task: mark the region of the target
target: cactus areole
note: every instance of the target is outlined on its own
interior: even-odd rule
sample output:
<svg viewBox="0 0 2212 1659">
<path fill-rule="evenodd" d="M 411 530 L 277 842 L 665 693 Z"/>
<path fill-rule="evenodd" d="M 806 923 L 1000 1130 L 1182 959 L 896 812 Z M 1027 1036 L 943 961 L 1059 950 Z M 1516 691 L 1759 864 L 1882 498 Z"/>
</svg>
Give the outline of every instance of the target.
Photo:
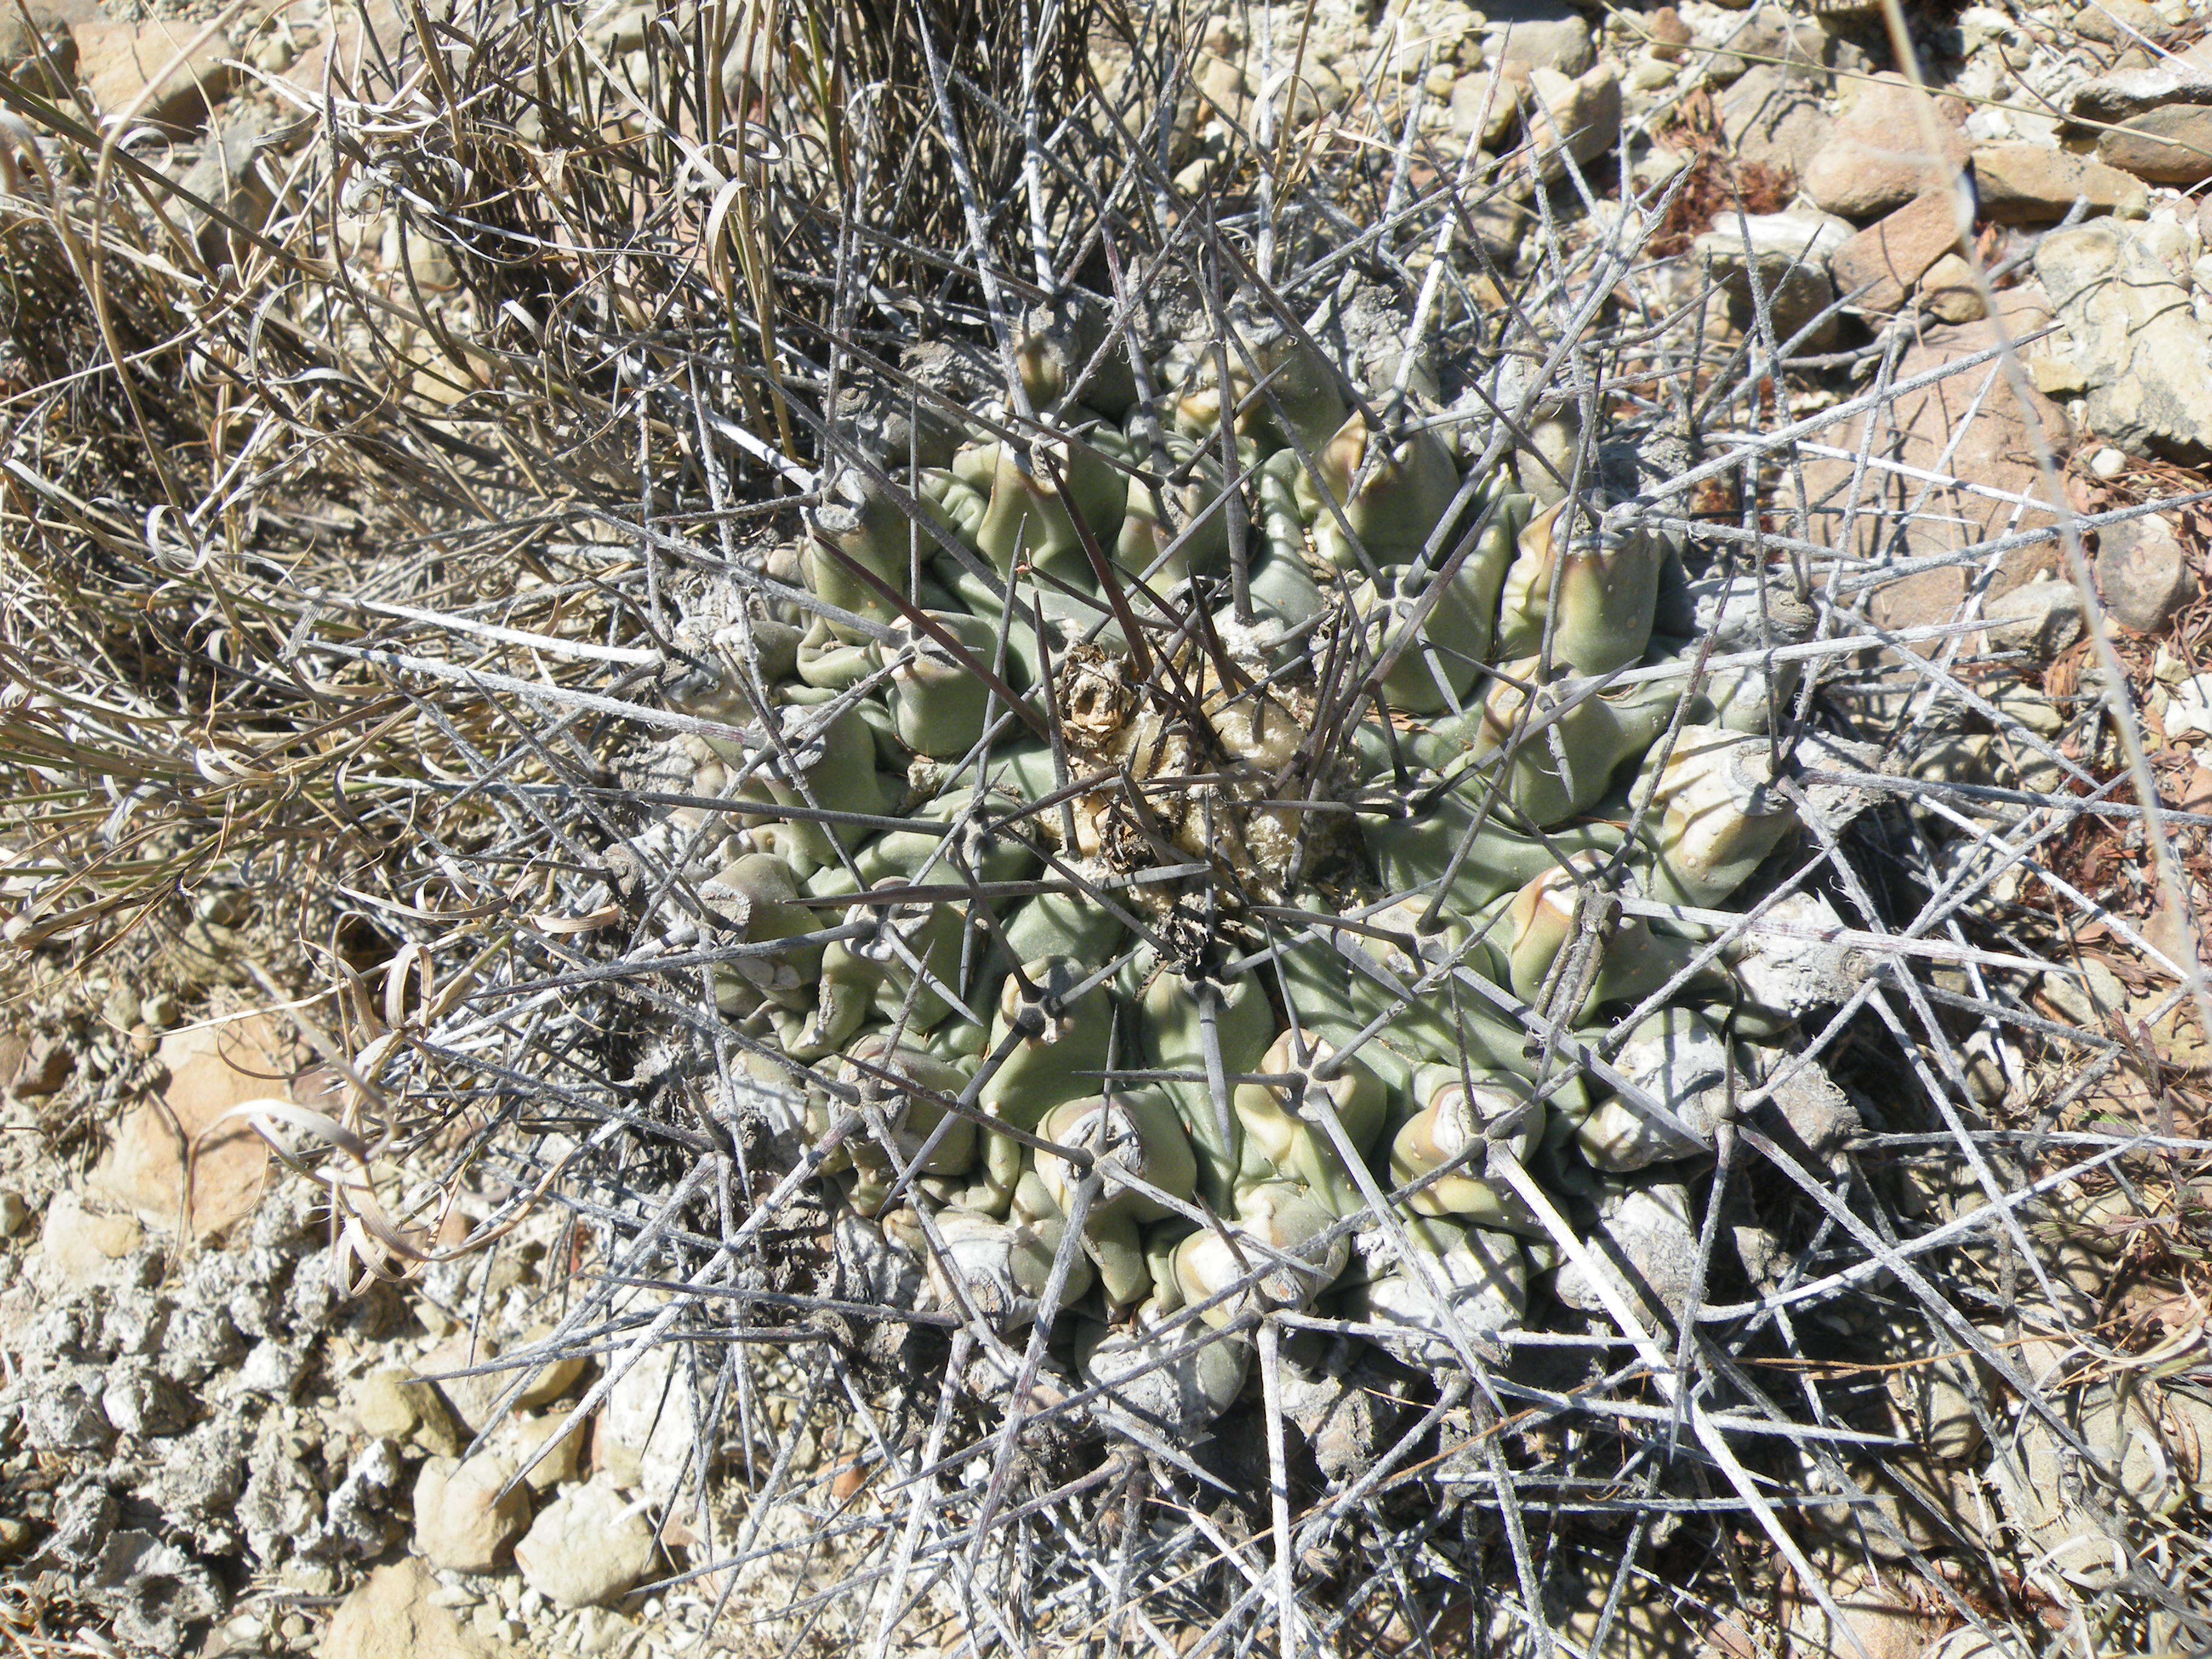
<svg viewBox="0 0 2212 1659">
<path fill-rule="evenodd" d="M 1443 1369 L 1540 1308 L 1553 1243 L 1523 1193 L 1532 1176 L 1571 1214 L 1705 1158 L 1729 1091 L 1765 1069 L 1739 1018 L 1753 1000 L 1704 927 L 1623 899 L 1721 908 L 1798 828 L 1738 674 L 1725 710 L 1680 672 L 1693 642 L 1655 634 L 1681 550 L 1617 503 L 1574 499 L 1539 514 L 1506 465 L 1470 470 L 1431 411 L 1358 389 L 1312 348 L 1237 335 L 1225 388 L 1211 349 L 1133 366 L 1063 308 L 1019 342 L 1020 406 L 986 408 L 945 468 L 848 446 L 792 562 L 805 585 L 763 578 L 744 600 L 757 629 L 799 640 L 666 677 L 670 702 L 717 723 L 710 773 L 728 866 L 705 888 L 716 921 L 715 998 L 768 1085 L 802 1097 L 805 1148 L 838 1209 L 921 1259 L 922 1294 L 963 1319 L 1054 1322 L 1050 1353 L 1122 1420 L 1189 1431 L 1236 1397 L 1255 1327 L 1283 1309 L 1334 1322 L 1404 1364 Z"/>
</svg>

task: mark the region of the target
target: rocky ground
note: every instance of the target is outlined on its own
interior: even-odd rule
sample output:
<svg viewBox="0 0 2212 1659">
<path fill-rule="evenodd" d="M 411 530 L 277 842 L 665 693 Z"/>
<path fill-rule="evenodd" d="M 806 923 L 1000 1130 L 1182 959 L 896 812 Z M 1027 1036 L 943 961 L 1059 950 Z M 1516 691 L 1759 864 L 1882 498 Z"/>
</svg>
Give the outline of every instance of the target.
<svg viewBox="0 0 2212 1659">
<path fill-rule="evenodd" d="M 1427 167 L 1562 139 L 1590 190 L 1540 162 L 1517 195 L 1593 235 L 1626 211 L 1658 214 L 1655 293 L 1716 295 L 1697 325 L 1710 343 L 1788 342 L 1821 363 L 1788 392 L 1797 415 L 2014 343 L 2031 384 L 1958 374 L 1891 401 L 1858 445 L 1888 467 L 1814 448 L 1771 510 L 1873 560 L 1918 559 L 1912 576 L 1870 589 L 1867 620 L 1894 631 L 1969 621 L 2019 669 L 1982 698 L 1932 699 L 1890 659 L 1829 690 L 1832 705 L 1903 773 L 1963 790 L 2052 787 L 2063 760 L 2109 773 L 2122 757 L 2095 702 L 2118 670 L 2142 714 L 2148 766 L 2170 805 L 2212 812 L 2212 687 L 2202 470 L 2212 453 L 2212 42 L 2202 7 L 2132 1 L 1902 8 L 1929 99 L 1904 70 L 1876 9 L 1848 3 L 1583 9 L 1559 0 L 1317 10 L 1290 93 L 1292 125 L 1310 132 L 1378 108 L 1426 141 Z M 331 1085 L 252 967 L 271 944 L 220 893 L 167 947 L 72 973 L 27 939 L 0 1057 L 7 1106 L 0 1152 L 0 1622 L 82 1652 L 431 1656 L 677 1654 L 807 1642 L 809 1620 L 745 1620 L 834 1567 L 834 1547 L 796 1567 L 693 1570 L 835 1517 L 857 1482 L 862 1431 L 793 1367 L 702 1437 L 669 1359 L 599 1389 L 592 1360 L 550 1340 L 592 1237 L 568 1212 L 538 1208 L 489 1248 L 401 1286 L 359 1283 L 348 1243 L 234 1109 L 272 1098 L 311 1109 Z M 1977 1098 L 2060 1128 L 2118 1121 L 2201 1135 L 2189 1083 L 2212 1065 L 2173 973 L 2194 938 L 2154 881 L 2139 822 L 2074 832 L 2053 865 L 2109 913 L 2088 927 L 2015 879 L 1974 899 L 1981 921 L 2048 950 L 2063 937 L 2079 971 L 2016 980 L 2002 994 L 2056 1030 L 2120 1035 L 2158 1065 L 2065 1074 L 2029 1031 L 1992 1024 L 1968 1044 Z M 297 90 L 394 20 L 302 6 L 252 30 L 60 2 L 0 18 L 9 72 L 64 79 L 91 110 L 173 124 L 167 163 L 240 212 L 298 143 Z M 2068 1574 L 2095 1580 L 2101 1547 L 2069 1510 L 2057 1447 L 2024 1442 L 2026 1483 L 1988 1463 L 1984 1426 L 2005 1407 L 1970 1374 L 1935 1367 L 1893 1388 L 1898 1416 L 1920 1436 L 1931 1505 L 1968 1523 L 2002 1512 Z M 2110 1373 L 2075 1389 L 2071 1408 L 2158 1514 L 2185 1528 L 2212 1505 L 2212 1411 L 2185 1391 L 2147 1398 Z M 1184 183 L 1200 185 L 1301 40 L 1295 7 L 1218 20 L 1204 36 Z M 2118 1280 L 2164 1221 L 2123 1188 L 2085 1203 L 2057 1281 L 2109 1328 L 2189 1322 L 2173 1279 Z M 2090 551 L 2111 656 L 2089 638 L 2092 606 L 2047 544 L 1990 556 L 1990 570 L 1935 556 L 2052 519 L 2042 452 L 2075 512 L 2158 509 L 2104 524 Z M 1971 1659 L 1942 1607 L 1899 1588 L 1860 1580 L 1846 1604 L 1869 1653 Z M 1631 1634 L 1650 1649 L 1850 1650 L 1807 1603 Z M 368 281 L 440 293 L 441 254 L 365 217 L 343 251 Z M 1528 211 L 1501 204 L 1481 227 L 1499 284 L 1526 275 Z M 1938 799 L 1914 809 L 1948 871 L 1994 856 Z M 651 1523 L 685 1471 L 715 1466 L 719 1498 L 692 1522 Z M 806 1501 L 748 1516 L 747 1486 L 780 1456 Z M 2197 915 L 2212 896 L 2203 830 L 2185 826 L 2176 842 Z M 445 1242 L 460 1242 L 515 1195 L 486 1190 L 445 1217 Z M 1936 1215 L 1972 1213 L 1982 1190 L 1929 1172 L 1922 1199 Z M 609 8 L 597 35 L 617 65 L 643 14 Z M 1867 503 L 1893 498 L 1916 514 L 1908 538 Z M 1997 994 L 1942 968 L 1933 983 L 1959 996 Z"/>
</svg>

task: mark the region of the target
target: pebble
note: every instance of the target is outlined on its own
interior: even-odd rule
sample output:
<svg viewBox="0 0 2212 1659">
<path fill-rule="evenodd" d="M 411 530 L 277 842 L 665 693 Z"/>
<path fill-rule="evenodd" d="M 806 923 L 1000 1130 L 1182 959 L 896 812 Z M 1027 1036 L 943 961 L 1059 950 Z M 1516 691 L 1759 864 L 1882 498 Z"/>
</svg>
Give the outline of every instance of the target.
<svg viewBox="0 0 2212 1659">
<path fill-rule="evenodd" d="M 21 1231 L 29 1216 L 29 1207 L 20 1192 L 0 1190 L 0 1238 L 11 1237 Z"/>
<path fill-rule="evenodd" d="M 597 1606 L 619 1598 L 645 1575 L 653 1559 L 654 1539 L 647 1521 L 606 1477 L 601 1476 L 573 1488 L 545 1509 L 515 1549 L 515 1563 L 530 1590 L 563 1607 Z"/>
<path fill-rule="evenodd" d="M 428 1459 L 419 1474 L 414 1491 L 415 1542 L 418 1553 L 434 1565 L 464 1572 L 489 1573 L 498 1571 L 507 1547 L 529 1521 L 527 1487 L 501 1493 L 514 1471 L 502 1458 L 483 1453 L 462 1463 L 445 1455 Z"/>
<path fill-rule="evenodd" d="M 2165 517 L 2152 515 L 2112 524 L 2102 528 L 2094 571 L 2100 599 L 2111 617 L 2129 628 L 2145 634 L 2156 630 L 2194 594 L 2195 584 L 2185 550 Z M 2117 453 L 2105 450 L 2091 461 L 2094 472 L 2106 454 Z"/>
</svg>

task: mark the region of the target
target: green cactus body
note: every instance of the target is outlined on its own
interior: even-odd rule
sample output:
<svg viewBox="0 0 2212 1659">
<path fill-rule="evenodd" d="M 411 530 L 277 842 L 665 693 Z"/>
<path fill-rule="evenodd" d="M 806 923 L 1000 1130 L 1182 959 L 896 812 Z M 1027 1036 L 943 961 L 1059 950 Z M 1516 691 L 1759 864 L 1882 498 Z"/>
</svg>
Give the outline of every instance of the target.
<svg viewBox="0 0 2212 1659">
<path fill-rule="evenodd" d="M 1251 975 L 1227 982 L 1206 981 L 1203 988 L 1175 973 L 1161 973 L 1146 988 L 1138 1012 L 1142 1054 L 1154 1069 L 1205 1074 L 1208 1070 L 1202 996 L 1212 997 L 1216 1007 L 1214 1026 L 1221 1070 L 1224 1075 L 1254 1071 L 1274 1035 L 1273 1014 L 1263 985 Z M 1241 1135 L 1229 1089 L 1219 1100 L 1206 1080 L 1175 1080 L 1160 1085 L 1174 1103 L 1199 1161 L 1198 1191 L 1217 1214 L 1231 1212 L 1242 1163 Z"/>
<path fill-rule="evenodd" d="M 1573 513 L 1534 511 L 1503 468 L 1469 488 L 1420 394 L 1389 401 L 1395 439 L 1370 430 L 1336 367 L 1266 317 L 1245 319 L 1227 355 L 1194 337 L 1139 375 L 1101 307 L 1056 301 L 1028 307 L 1015 327 L 1013 406 L 937 468 L 894 463 L 923 521 L 908 523 L 887 489 L 837 477 L 796 559 L 828 622 L 764 583 L 744 628 L 704 622 L 660 681 L 671 702 L 717 723 L 697 784 L 742 805 L 723 823 L 694 810 L 671 831 L 725 837 L 668 937 L 763 948 L 708 966 L 722 1016 L 812 1073 L 799 1115 L 819 1140 L 864 1097 L 872 1129 L 847 1130 L 821 1166 L 846 1208 L 915 1231 L 939 1308 L 973 1310 L 1002 1330 L 1035 1318 L 1059 1248 L 1072 1250 L 1067 1351 L 1108 1415 L 1185 1436 L 1235 1400 L 1250 1356 L 1247 1324 L 1323 1295 L 1409 1365 L 1456 1365 L 1455 1335 L 1486 1339 L 1528 1316 L 1533 1217 L 1490 1161 L 1502 1146 L 1564 1196 L 1591 1197 L 1615 1175 L 1698 1156 L 1777 1021 L 1740 1010 L 1724 1038 L 1699 1007 L 1741 997 L 1726 966 L 1710 967 L 1637 1024 L 1612 1064 L 1625 1089 L 1592 1108 L 1570 1042 L 1547 1048 L 1498 1005 L 1577 1023 L 1652 998 L 1701 948 L 1677 930 L 1577 902 L 1582 883 L 1708 908 L 1727 903 L 1798 827 L 1739 724 L 1765 717 L 1765 673 L 1715 680 L 1662 768 L 1651 756 L 1682 695 L 1679 678 L 1592 685 L 1652 656 L 1654 617 L 1692 615 L 1676 548 L 1640 530 L 1557 534 Z M 1229 561 L 1232 471 L 1249 517 L 1241 588 Z M 759 644 L 743 678 L 696 639 Z M 1220 1297 L 1201 1317 L 1218 1338 L 1183 1352 L 1189 1308 Z M 1415 1188 L 1385 1216 L 1365 1215 L 1373 1187 Z M 1233 468 L 1222 453 L 1224 402 L 1236 403 Z"/>
<path fill-rule="evenodd" d="M 1532 657 L 1499 665 L 1515 681 L 1497 679 L 1477 715 L 1476 759 L 1485 772 L 1502 765 L 1505 775 L 1504 795 L 1529 821 L 1547 828 L 1591 808 L 1608 793 L 1614 771 L 1625 759 L 1642 751 L 1669 722 L 1679 689 L 1666 681 L 1638 683 L 1617 692 L 1584 693 L 1570 699 L 1551 686 L 1535 685 L 1532 695 L 1522 685 L 1534 683 L 1540 665 Z M 1525 706 L 1528 726 L 1522 730 Z"/>
<path fill-rule="evenodd" d="M 1641 659 L 1650 644 L 1662 567 L 1670 555 L 1663 540 L 1636 530 L 1620 534 L 1584 525 L 1571 545 L 1563 545 L 1559 528 L 1569 507 L 1564 501 L 1534 519 L 1519 535 L 1519 555 L 1504 577 L 1498 641 L 1501 653 L 1514 657 L 1536 657 L 1549 636 L 1553 666 L 1584 675 L 1601 675 Z"/>
<path fill-rule="evenodd" d="M 1772 786 L 1771 747 L 1766 741 L 1711 726 L 1681 726 L 1666 764 L 1648 780 L 1658 819 L 1652 836 L 1656 853 L 1644 871 L 1649 892 L 1656 899 L 1708 908 L 1728 898 L 1798 825 L 1795 811 Z"/>
<path fill-rule="evenodd" d="M 1419 556 L 1458 490 L 1460 478 L 1449 451 L 1431 429 L 1418 429 L 1388 454 L 1380 454 L 1362 415 L 1354 410 L 1322 448 L 1312 472 L 1301 469 L 1295 487 L 1298 504 L 1311 527 L 1317 555 L 1332 567 L 1348 571 L 1411 561 Z"/>
</svg>

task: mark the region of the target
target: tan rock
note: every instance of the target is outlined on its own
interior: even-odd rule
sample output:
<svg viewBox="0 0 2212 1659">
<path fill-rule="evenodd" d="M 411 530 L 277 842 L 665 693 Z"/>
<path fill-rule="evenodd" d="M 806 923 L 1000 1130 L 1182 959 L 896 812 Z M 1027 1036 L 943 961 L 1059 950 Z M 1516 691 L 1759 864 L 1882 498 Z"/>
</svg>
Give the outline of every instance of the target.
<svg viewBox="0 0 2212 1659">
<path fill-rule="evenodd" d="M 1622 96 L 1619 68 L 1607 61 L 1574 79 L 1540 67 L 1529 70 L 1529 94 L 1524 103 L 1524 120 L 1540 175 L 1548 181 L 1565 177 L 1568 158 L 1586 166 L 1611 150 L 1620 132 Z"/>
<path fill-rule="evenodd" d="M 88 1209 L 74 1192 L 58 1192 L 48 1204 L 40 1238 L 49 1274 L 62 1284 L 78 1285 L 99 1277 L 111 1261 L 129 1255 L 138 1248 L 143 1237 L 137 1223 L 129 1217 L 101 1214 Z"/>
<path fill-rule="evenodd" d="M 564 1405 L 541 1415 L 509 1417 L 495 1432 L 490 1448 L 524 1474 L 525 1481 L 534 1492 L 546 1492 L 576 1478 L 586 1435 L 584 1428 L 572 1425 L 573 1408 Z"/>
<path fill-rule="evenodd" d="M 1847 303 L 1869 312 L 1887 313 L 1897 310 L 1925 271 L 1960 241 L 1956 201 L 1947 190 L 1923 195 L 1850 239 L 1832 256 L 1829 266 L 1837 287 Z"/>
<path fill-rule="evenodd" d="M 1926 194 L 1949 188 L 1969 155 L 1969 143 L 1963 129 L 1966 107 L 1956 99 L 1930 98 L 1897 74 L 1884 74 L 1864 84 L 1807 164 L 1800 181 L 1803 190 L 1820 208 L 1860 222 L 1880 217 Z"/>
<path fill-rule="evenodd" d="M 573 1489 L 546 1509 L 515 1549 L 515 1562 L 526 1584 L 562 1607 L 597 1606 L 617 1600 L 639 1581 L 653 1565 L 655 1537 L 647 1522 L 604 1476 Z"/>
<path fill-rule="evenodd" d="M 2140 179 L 2087 156 L 2029 143 L 2007 143 L 1977 146 L 1972 156 L 1979 213 L 1986 219 L 1999 223 L 2031 223 L 2063 218 L 2080 199 L 2089 215 L 2105 212 L 2140 218 L 2148 210 L 2148 189 Z"/>
<path fill-rule="evenodd" d="M 549 1405 L 568 1394 L 583 1375 L 588 1364 L 582 1356 L 568 1356 L 543 1365 L 533 1373 L 515 1401 L 518 1409 L 532 1410 Z M 542 1343 L 553 1334 L 553 1326 L 542 1324 L 526 1335 L 522 1343 L 526 1348 Z M 499 1379 L 504 1386 L 513 1386 L 513 1372 Z"/>
<path fill-rule="evenodd" d="M 181 19 L 137 24 L 92 21 L 73 25 L 80 80 L 102 112 L 190 130 L 197 129 L 231 88 L 231 72 L 222 61 L 229 52 L 228 42 L 218 30 L 196 46 L 203 26 Z"/>
<path fill-rule="evenodd" d="M 429 1567 L 413 1559 L 376 1568 L 339 1606 L 317 1650 L 319 1659 L 490 1659 L 495 1650 L 462 1626 L 451 1612 L 433 1603 L 432 1596 L 440 1587 Z"/>
<path fill-rule="evenodd" d="M 2120 127 L 2102 131 L 2099 137 L 2099 154 L 2105 162 L 2153 183 L 2189 187 L 2212 177 L 2212 104 L 2170 104 L 2130 118 Z"/>
<path fill-rule="evenodd" d="M 2058 521 L 2057 499 L 2046 495 L 2037 461 L 2039 445 L 2063 457 L 2070 441 L 2069 425 L 2058 404 L 2032 391 L 2023 406 L 2006 380 L 1986 365 L 1961 371 L 1896 398 L 1882 410 L 1863 441 L 1856 427 L 1825 440 L 1843 448 L 1863 445 L 1874 458 L 2053 505 L 2041 508 L 1955 488 L 1930 487 L 1918 477 L 1869 466 L 1851 498 L 1853 462 L 1846 458 L 1808 458 L 1804 466 L 1814 537 L 1866 558 L 1905 559 L 1953 551 L 2015 528 L 2041 528 Z M 1871 616 L 1887 627 L 1952 621 L 1966 593 L 1966 574 L 1960 568 L 1924 569 L 1875 590 L 1867 600 Z M 1896 379 L 1906 382 L 1994 344 L 1996 325 L 1987 320 L 1959 326 L 1927 326 L 1898 362 Z M 2016 339 L 2047 325 L 2050 316 L 2041 289 L 2026 283 L 1995 295 L 2009 337 Z M 2051 565 L 2049 550 L 2030 547 L 2006 555 L 1992 587 L 2001 592 Z"/>
<path fill-rule="evenodd" d="M 442 1395 L 465 1432 L 472 1436 L 489 1426 L 493 1409 L 513 1382 L 512 1372 L 486 1371 L 476 1376 L 450 1376 L 495 1363 L 502 1350 L 496 1339 L 477 1336 L 464 1328 L 446 1339 L 424 1354 L 416 1365 L 416 1376 L 436 1381 L 418 1386 L 433 1387 Z"/>
<path fill-rule="evenodd" d="M 220 1027 L 183 1031 L 164 1038 L 156 1052 L 170 1078 L 158 1099 L 144 1102 L 126 1113 L 90 1179 L 92 1187 L 128 1206 L 149 1226 L 179 1231 L 190 1158 L 191 1231 L 198 1237 L 228 1228 L 252 1212 L 265 1188 L 270 1160 L 266 1142 L 242 1117 L 218 1123 L 224 1113 L 253 1100 L 289 1098 L 286 1079 L 295 1067 L 295 1053 L 271 1021 L 258 1017 Z"/>
<path fill-rule="evenodd" d="M 1986 304 L 1969 263 L 1957 252 L 1944 253 L 1922 276 L 1919 286 L 1920 301 L 1928 313 L 1944 324 L 1959 325 L 1979 320 L 1987 315 Z"/>
<path fill-rule="evenodd" d="M 434 1457 L 425 1462 L 414 1489 L 415 1544 L 417 1553 L 434 1566 L 456 1572 L 488 1573 L 498 1571 L 511 1543 L 529 1523 L 528 1488 L 519 1484 L 511 1491 L 505 1491 L 515 1471 L 505 1459 L 485 1453 L 459 1462 L 449 1457 Z"/>
</svg>

